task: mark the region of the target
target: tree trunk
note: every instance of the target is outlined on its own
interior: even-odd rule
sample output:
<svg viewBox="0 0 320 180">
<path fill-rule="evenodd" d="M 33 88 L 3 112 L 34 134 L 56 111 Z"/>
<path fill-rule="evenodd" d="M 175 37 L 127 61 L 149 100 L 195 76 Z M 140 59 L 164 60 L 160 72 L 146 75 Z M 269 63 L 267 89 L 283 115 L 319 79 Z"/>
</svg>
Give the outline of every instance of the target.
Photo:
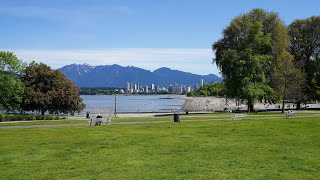
<svg viewBox="0 0 320 180">
<path fill-rule="evenodd" d="M 254 108 L 254 106 L 251 101 L 248 101 L 248 112 L 253 112 Z"/>
<path fill-rule="evenodd" d="M 282 113 L 284 113 L 285 107 L 285 101 L 286 95 L 287 83 L 287 79 L 285 79 L 285 85 L 284 83 L 285 87 L 284 85 L 283 97 L 282 102 L 283 100 L 282 105 Z"/>
<path fill-rule="evenodd" d="M 297 102 L 296 106 L 296 110 L 301 110 L 301 102 Z"/>
<path fill-rule="evenodd" d="M 44 115 L 45 111 L 46 110 L 41 110 L 41 114 Z"/>
<path fill-rule="evenodd" d="M 284 113 L 285 103 L 285 98 L 283 96 L 283 98 L 282 102 L 283 100 L 282 105 L 282 113 Z"/>
</svg>

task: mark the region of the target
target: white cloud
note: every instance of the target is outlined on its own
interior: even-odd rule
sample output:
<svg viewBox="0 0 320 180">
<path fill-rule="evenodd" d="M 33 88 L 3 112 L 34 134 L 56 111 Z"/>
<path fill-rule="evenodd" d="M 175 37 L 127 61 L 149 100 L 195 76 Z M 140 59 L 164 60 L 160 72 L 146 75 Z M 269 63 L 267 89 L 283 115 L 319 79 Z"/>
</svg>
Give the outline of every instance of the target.
<svg viewBox="0 0 320 180">
<path fill-rule="evenodd" d="M 161 67 L 168 67 L 172 69 L 180 70 L 197 74 L 206 74 L 213 73 L 218 75 L 218 71 L 216 65 L 212 64 L 213 53 L 210 49 L 190 48 L 118 48 L 116 49 L 81 50 L 33 50 L 11 49 L 4 49 L 6 50 L 14 52 L 18 57 L 25 61 L 29 62 L 33 61 L 46 63 L 54 68 L 59 68 L 65 65 L 75 63 L 80 64 L 87 63 L 93 65 L 105 65 L 118 64 L 124 66 L 134 66 L 144 68 L 152 71 Z"/>
</svg>

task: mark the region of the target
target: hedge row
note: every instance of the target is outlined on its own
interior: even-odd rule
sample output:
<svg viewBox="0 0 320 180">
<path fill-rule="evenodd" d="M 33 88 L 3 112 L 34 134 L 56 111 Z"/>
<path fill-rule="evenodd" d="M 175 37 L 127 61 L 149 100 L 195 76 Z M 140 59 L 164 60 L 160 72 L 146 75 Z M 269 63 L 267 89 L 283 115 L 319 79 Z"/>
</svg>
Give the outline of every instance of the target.
<svg viewBox="0 0 320 180">
<path fill-rule="evenodd" d="M 3 114 L 0 114 L 0 122 L 5 121 L 23 121 L 40 120 L 57 120 L 62 119 L 59 116 L 45 115 L 36 114 L 22 115 Z"/>
</svg>

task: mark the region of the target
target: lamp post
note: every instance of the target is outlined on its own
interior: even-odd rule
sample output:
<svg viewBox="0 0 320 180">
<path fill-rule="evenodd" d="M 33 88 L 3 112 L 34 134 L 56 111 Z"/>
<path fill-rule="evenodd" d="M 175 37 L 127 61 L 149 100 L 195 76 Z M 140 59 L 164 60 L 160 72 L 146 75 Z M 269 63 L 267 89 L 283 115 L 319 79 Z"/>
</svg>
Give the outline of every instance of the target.
<svg viewBox="0 0 320 180">
<path fill-rule="evenodd" d="M 115 107 L 114 111 L 115 109 L 114 113 L 115 119 L 117 116 L 117 95 L 116 95 L 118 91 L 118 89 L 115 89 Z"/>
</svg>

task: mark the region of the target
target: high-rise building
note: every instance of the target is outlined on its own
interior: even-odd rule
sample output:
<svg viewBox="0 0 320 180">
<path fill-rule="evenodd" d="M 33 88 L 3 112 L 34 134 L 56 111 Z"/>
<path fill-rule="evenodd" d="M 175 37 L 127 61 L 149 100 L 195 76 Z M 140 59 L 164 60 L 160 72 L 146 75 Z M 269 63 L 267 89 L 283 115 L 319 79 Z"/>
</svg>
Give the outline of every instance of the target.
<svg viewBox="0 0 320 180">
<path fill-rule="evenodd" d="M 200 82 L 200 87 L 202 88 L 204 85 L 204 80 L 202 78 Z"/>
<path fill-rule="evenodd" d="M 138 92 L 138 88 L 137 84 L 134 84 L 133 90 L 134 92 Z"/>
<path fill-rule="evenodd" d="M 189 86 L 187 86 L 186 93 L 192 92 L 191 91 L 191 87 Z"/>
<path fill-rule="evenodd" d="M 148 86 L 146 84 L 145 89 L 145 93 L 149 93 Z"/>
<path fill-rule="evenodd" d="M 199 86 L 196 82 L 195 87 L 194 89 L 197 90 L 199 89 Z"/>
<path fill-rule="evenodd" d="M 154 92 L 155 90 L 155 85 L 153 84 L 151 84 L 151 91 Z"/>
<path fill-rule="evenodd" d="M 156 93 L 159 92 L 159 86 L 155 86 L 155 91 Z"/>
</svg>

